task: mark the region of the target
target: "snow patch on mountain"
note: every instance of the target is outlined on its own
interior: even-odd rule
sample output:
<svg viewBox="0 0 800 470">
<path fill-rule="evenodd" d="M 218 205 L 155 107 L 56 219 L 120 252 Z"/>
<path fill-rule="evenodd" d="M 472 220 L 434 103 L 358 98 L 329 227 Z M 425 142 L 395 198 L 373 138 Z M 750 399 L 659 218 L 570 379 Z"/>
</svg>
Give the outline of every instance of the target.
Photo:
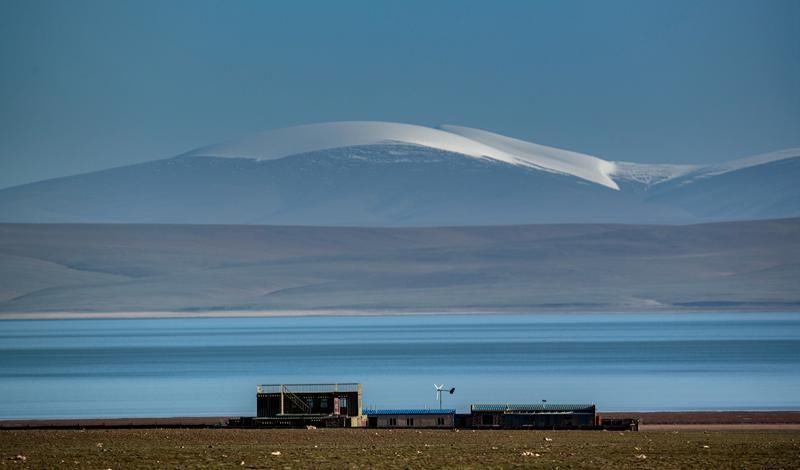
<svg viewBox="0 0 800 470">
<path fill-rule="evenodd" d="M 477 158 L 495 160 L 514 165 L 574 176 L 616 190 L 620 189 L 610 176 L 614 169 L 614 163 L 587 155 L 548 147 L 479 130 L 456 126 L 443 126 L 439 129 L 407 124 L 385 122 L 352 121 L 313 124 L 266 131 L 247 138 L 204 147 L 183 155 L 190 157 L 212 157 L 245 158 L 260 160 L 273 160 L 303 153 L 338 148 L 365 145 L 396 143 L 410 144 L 434 148 Z"/>
<path fill-rule="evenodd" d="M 518 164 L 571 175 L 618 190 L 618 186 L 611 177 L 615 167 L 614 163 L 595 157 L 579 153 L 545 146 L 477 129 L 451 125 L 443 125 L 440 129 L 469 138 L 474 141 L 487 145 L 508 155 Z"/>
<path fill-rule="evenodd" d="M 635 182 L 649 187 L 687 174 L 701 167 L 694 165 L 653 164 L 645 164 L 629 162 L 615 162 L 615 168 L 611 175 L 617 182 Z"/>
</svg>

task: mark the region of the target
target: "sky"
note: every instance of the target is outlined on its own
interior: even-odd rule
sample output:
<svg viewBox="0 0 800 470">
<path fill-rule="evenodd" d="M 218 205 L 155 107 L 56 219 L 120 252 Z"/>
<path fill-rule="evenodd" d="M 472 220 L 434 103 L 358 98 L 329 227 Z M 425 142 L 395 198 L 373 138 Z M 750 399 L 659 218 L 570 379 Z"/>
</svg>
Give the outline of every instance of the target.
<svg viewBox="0 0 800 470">
<path fill-rule="evenodd" d="M 173 1 L 0 0 L 0 187 L 174 156 L 190 149 L 276 127 L 337 120 L 382 120 L 428 125 L 453 124 L 469 126 L 613 160 L 667 163 L 713 163 L 800 145 L 800 0 L 769 0 L 449 1 Z"/>
</svg>

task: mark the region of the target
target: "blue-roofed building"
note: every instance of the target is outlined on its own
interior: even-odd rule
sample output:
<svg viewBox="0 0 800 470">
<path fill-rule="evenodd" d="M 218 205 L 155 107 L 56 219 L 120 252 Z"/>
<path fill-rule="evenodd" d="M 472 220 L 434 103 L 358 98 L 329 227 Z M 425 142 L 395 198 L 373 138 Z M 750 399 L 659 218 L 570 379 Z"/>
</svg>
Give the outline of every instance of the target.
<svg viewBox="0 0 800 470">
<path fill-rule="evenodd" d="M 455 409 L 386 409 L 384 410 L 364 410 L 363 412 L 367 417 L 369 427 L 380 428 L 453 428 L 455 425 Z"/>
<path fill-rule="evenodd" d="M 592 404 L 561 404 L 540 403 L 536 404 L 474 404 L 470 407 L 472 423 L 470 427 L 479 428 L 536 429 L 591 429 L 597 426 L 596 406 Z"/>
</svg>

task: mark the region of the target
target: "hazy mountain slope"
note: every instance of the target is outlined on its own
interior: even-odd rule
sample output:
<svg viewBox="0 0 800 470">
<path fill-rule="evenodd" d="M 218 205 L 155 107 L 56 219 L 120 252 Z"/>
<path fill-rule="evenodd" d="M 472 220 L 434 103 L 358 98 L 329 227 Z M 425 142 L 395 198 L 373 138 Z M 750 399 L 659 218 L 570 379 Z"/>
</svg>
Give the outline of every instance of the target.
<svg viewBox="0 0 800 470">
<path fill-rule="evenodd" d="M 99 272 L 84 271 L 79 268 L 70 267 L 69 263 L 60 263 L 40 259 L 34 254 L 25 256 L 3 253 L 0 257 L 0 295 L 0 303 L 58 286 L 70 285 L 79 286 L 124 281 L 127 277 Z"/>
<path fill-rule="evenodd" d="M 792 158 L 786 158 L 724 171 L 713 173 L 714 169 L 703 170 L 671 180 L 654 188 L 650 201 L 674 207 L 700 218 L 733 219 L 750 219 L 800 215 L 800 155 Z"/>
<path fill-rule="evenodd" d="M 396 229 L 243 226 L 136 225 L 0 225 L 0 256 L 13 256 L 30 264 L 0 265 L 0 280 L 16 278 L 27 290 L 0 283 L 0 312 L 98 311 L 313 310 L 333 309 L 390 311 L 459 309 L 504 310 L 580 309 L 629 310 L 691 308 L 717 308 L 800 309 L 800 219 L 675 226 L 565 225 Z M 42 264 L 70 267 L 59 276 L 48 275 L 46 282 L 26 282 L 36 276 Z M 108 278 L 76 277 L 75 272 L 113 276 Z"/>
<path fill-rule="evenodd" d="M 317 151 L 274 160 L 207 157 L 181 157 L 43 182 L 0 191 L 0 220 L 28 222 L 222 223 L 324 225 L 377 225 L 381 226 L 510 224 L 535 221 L 558 222 L 625 221 L 633 218 L 654 222 L 663 217 L 674 217 L 670 209 L 654 207 L 624 196 L 620 192 L 567 175 L 542 171 L 491 160 L 467 158 L 460 154 L 414 145 L 384 144 Z"/>
</svg>

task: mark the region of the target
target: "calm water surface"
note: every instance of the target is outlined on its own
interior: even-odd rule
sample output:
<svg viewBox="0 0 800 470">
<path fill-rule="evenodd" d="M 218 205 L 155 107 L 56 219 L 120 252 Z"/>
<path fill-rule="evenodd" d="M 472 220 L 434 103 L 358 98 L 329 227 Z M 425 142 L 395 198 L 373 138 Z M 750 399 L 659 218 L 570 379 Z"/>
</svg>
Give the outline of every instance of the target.
<svg viewBox="0 0 800 470">
<path fill-rule="evenodd" d="M 436 407 L 433 382 L 456 387 L 455 395 L 445 397 L 445 406 L 466 410 L 473 402 L 596 402 L 601 410 L 800 409 L 800 314 L 647 314 L 479 315 L 348 317 L 0 321 L 0 418 L 255 415 L 255 386 L 259 383 L 325 382 L 363 382 L 365 407 Z"/>
</svg>

